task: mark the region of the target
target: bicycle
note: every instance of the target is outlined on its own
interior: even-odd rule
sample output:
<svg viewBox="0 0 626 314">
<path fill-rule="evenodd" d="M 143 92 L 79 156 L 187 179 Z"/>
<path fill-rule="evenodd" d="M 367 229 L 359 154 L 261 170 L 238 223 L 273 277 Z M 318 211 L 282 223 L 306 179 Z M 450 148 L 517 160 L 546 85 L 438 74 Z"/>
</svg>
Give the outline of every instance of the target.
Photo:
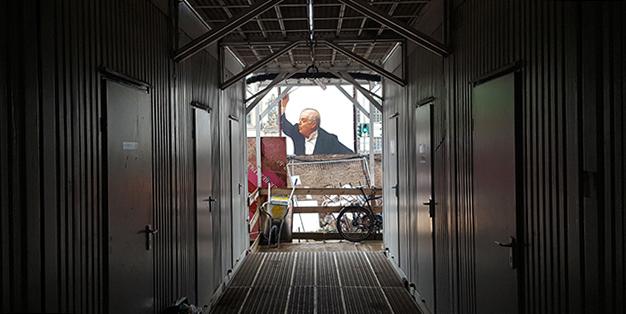
<svg viewBox="0 0 626 314">
<path fill-rule="evenodd" d="M 369 238 L 372 234 L 381 232 L 383 223 L 382 219 L 382 215 L 374 213 L 371 203 L 371 201 L 383 198 L 380 196 L 367 196 L 363 187 L 358 187 L 362 194 L 362 202 L 353 204 L 346 206 L 342 209 L 337 217 L 336 222 L 337 230 L 341 237 L 352 242 L 360 242 Z"/>
</svg>

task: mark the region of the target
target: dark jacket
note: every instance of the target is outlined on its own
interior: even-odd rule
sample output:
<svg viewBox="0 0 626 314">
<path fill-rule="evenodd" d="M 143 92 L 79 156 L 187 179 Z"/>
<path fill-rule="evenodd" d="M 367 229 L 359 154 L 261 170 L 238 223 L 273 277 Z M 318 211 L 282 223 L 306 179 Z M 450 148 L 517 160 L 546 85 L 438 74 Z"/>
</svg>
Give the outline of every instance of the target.
<svg viewBox="0 0 626 314">
<path fill-rule="evenodd" d="M 317 128 L 318 134 L 314 149 L 313 154 L 353 154 L 353 151 L 341 143 L 338 139 L 336 135 L 329 133 L 321 128 Z M 292 125 L 286 118 L 284 114 L 281 117 L 281 127 L 284 133 L 291 138 L 294 144 L 294 151 L 295 155 L 305 155 L 305 139 L 303 135 L 298 132 L 298 124 Z"/>
</svg>

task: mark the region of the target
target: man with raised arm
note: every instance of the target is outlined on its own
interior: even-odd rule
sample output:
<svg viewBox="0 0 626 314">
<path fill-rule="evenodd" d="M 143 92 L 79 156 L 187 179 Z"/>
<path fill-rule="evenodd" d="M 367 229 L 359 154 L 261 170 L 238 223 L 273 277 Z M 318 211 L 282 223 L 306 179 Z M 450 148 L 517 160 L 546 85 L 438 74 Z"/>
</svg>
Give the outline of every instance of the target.
<svg viewBox="0 0 626 314">
<path fill-rule="evenodd" d="M 285 111 L 290 97 L 287 95 L 280 100 L 281 112 L 281 128 L 284 133 L 292 139 L 294 146 L 294 151 L 295 155 L 332 154 L 353 154 L 353 151 L 341 143 L 336 135 L 329 133 L 320 127 L 321 117 L 318 110 L 311 108 L 306 108 L 300 113 L 299 122 L 294 125 L 289 122 L 285 116 Z"/>
</svg>

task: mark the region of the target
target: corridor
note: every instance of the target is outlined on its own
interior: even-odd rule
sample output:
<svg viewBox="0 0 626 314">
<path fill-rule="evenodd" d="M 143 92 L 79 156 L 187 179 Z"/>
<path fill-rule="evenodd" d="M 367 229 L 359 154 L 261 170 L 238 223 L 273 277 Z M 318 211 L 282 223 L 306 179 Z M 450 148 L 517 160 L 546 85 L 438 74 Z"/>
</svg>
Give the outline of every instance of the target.
<svg viewBox="0 0 626 314">
<path fill-rule="evenodd" d="M 584 314 L 626 314 L 626 1 L 519 0 L 0 0 L 0 301 L 0 313 L 155 314 L 257 313 Z M 280 242 L 280 250 L 267 247 Z"/>
<path fill-rule="evenodd" d="M 412 298 L 404 286 L 399 276 L 382 252 L 355 251 L 351 252 L 300 252 L 266 252 L 254 253 L 244 262 L 215 306 L 213 313 L 348 313 L 352 314 L 371 313 L 420 313 Z"/>
</svg>

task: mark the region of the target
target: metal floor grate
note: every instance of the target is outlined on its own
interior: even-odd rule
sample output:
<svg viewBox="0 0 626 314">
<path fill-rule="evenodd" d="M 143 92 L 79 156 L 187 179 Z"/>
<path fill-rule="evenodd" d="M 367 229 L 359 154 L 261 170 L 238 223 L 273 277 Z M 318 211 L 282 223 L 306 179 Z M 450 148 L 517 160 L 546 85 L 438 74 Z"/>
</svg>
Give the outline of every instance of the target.
<svg viewBox="0 0 626 314">
<path fill-rule="evenodd" d="M 248 257 L 218 301 L 212 308 L 212 313 L 345 313 L 420 313 L 411 296 L 402 286 L 401 280 L 383 253 L 369 252 L 269 252 L 267 253 L 254 253 Z"/>
</svg>

